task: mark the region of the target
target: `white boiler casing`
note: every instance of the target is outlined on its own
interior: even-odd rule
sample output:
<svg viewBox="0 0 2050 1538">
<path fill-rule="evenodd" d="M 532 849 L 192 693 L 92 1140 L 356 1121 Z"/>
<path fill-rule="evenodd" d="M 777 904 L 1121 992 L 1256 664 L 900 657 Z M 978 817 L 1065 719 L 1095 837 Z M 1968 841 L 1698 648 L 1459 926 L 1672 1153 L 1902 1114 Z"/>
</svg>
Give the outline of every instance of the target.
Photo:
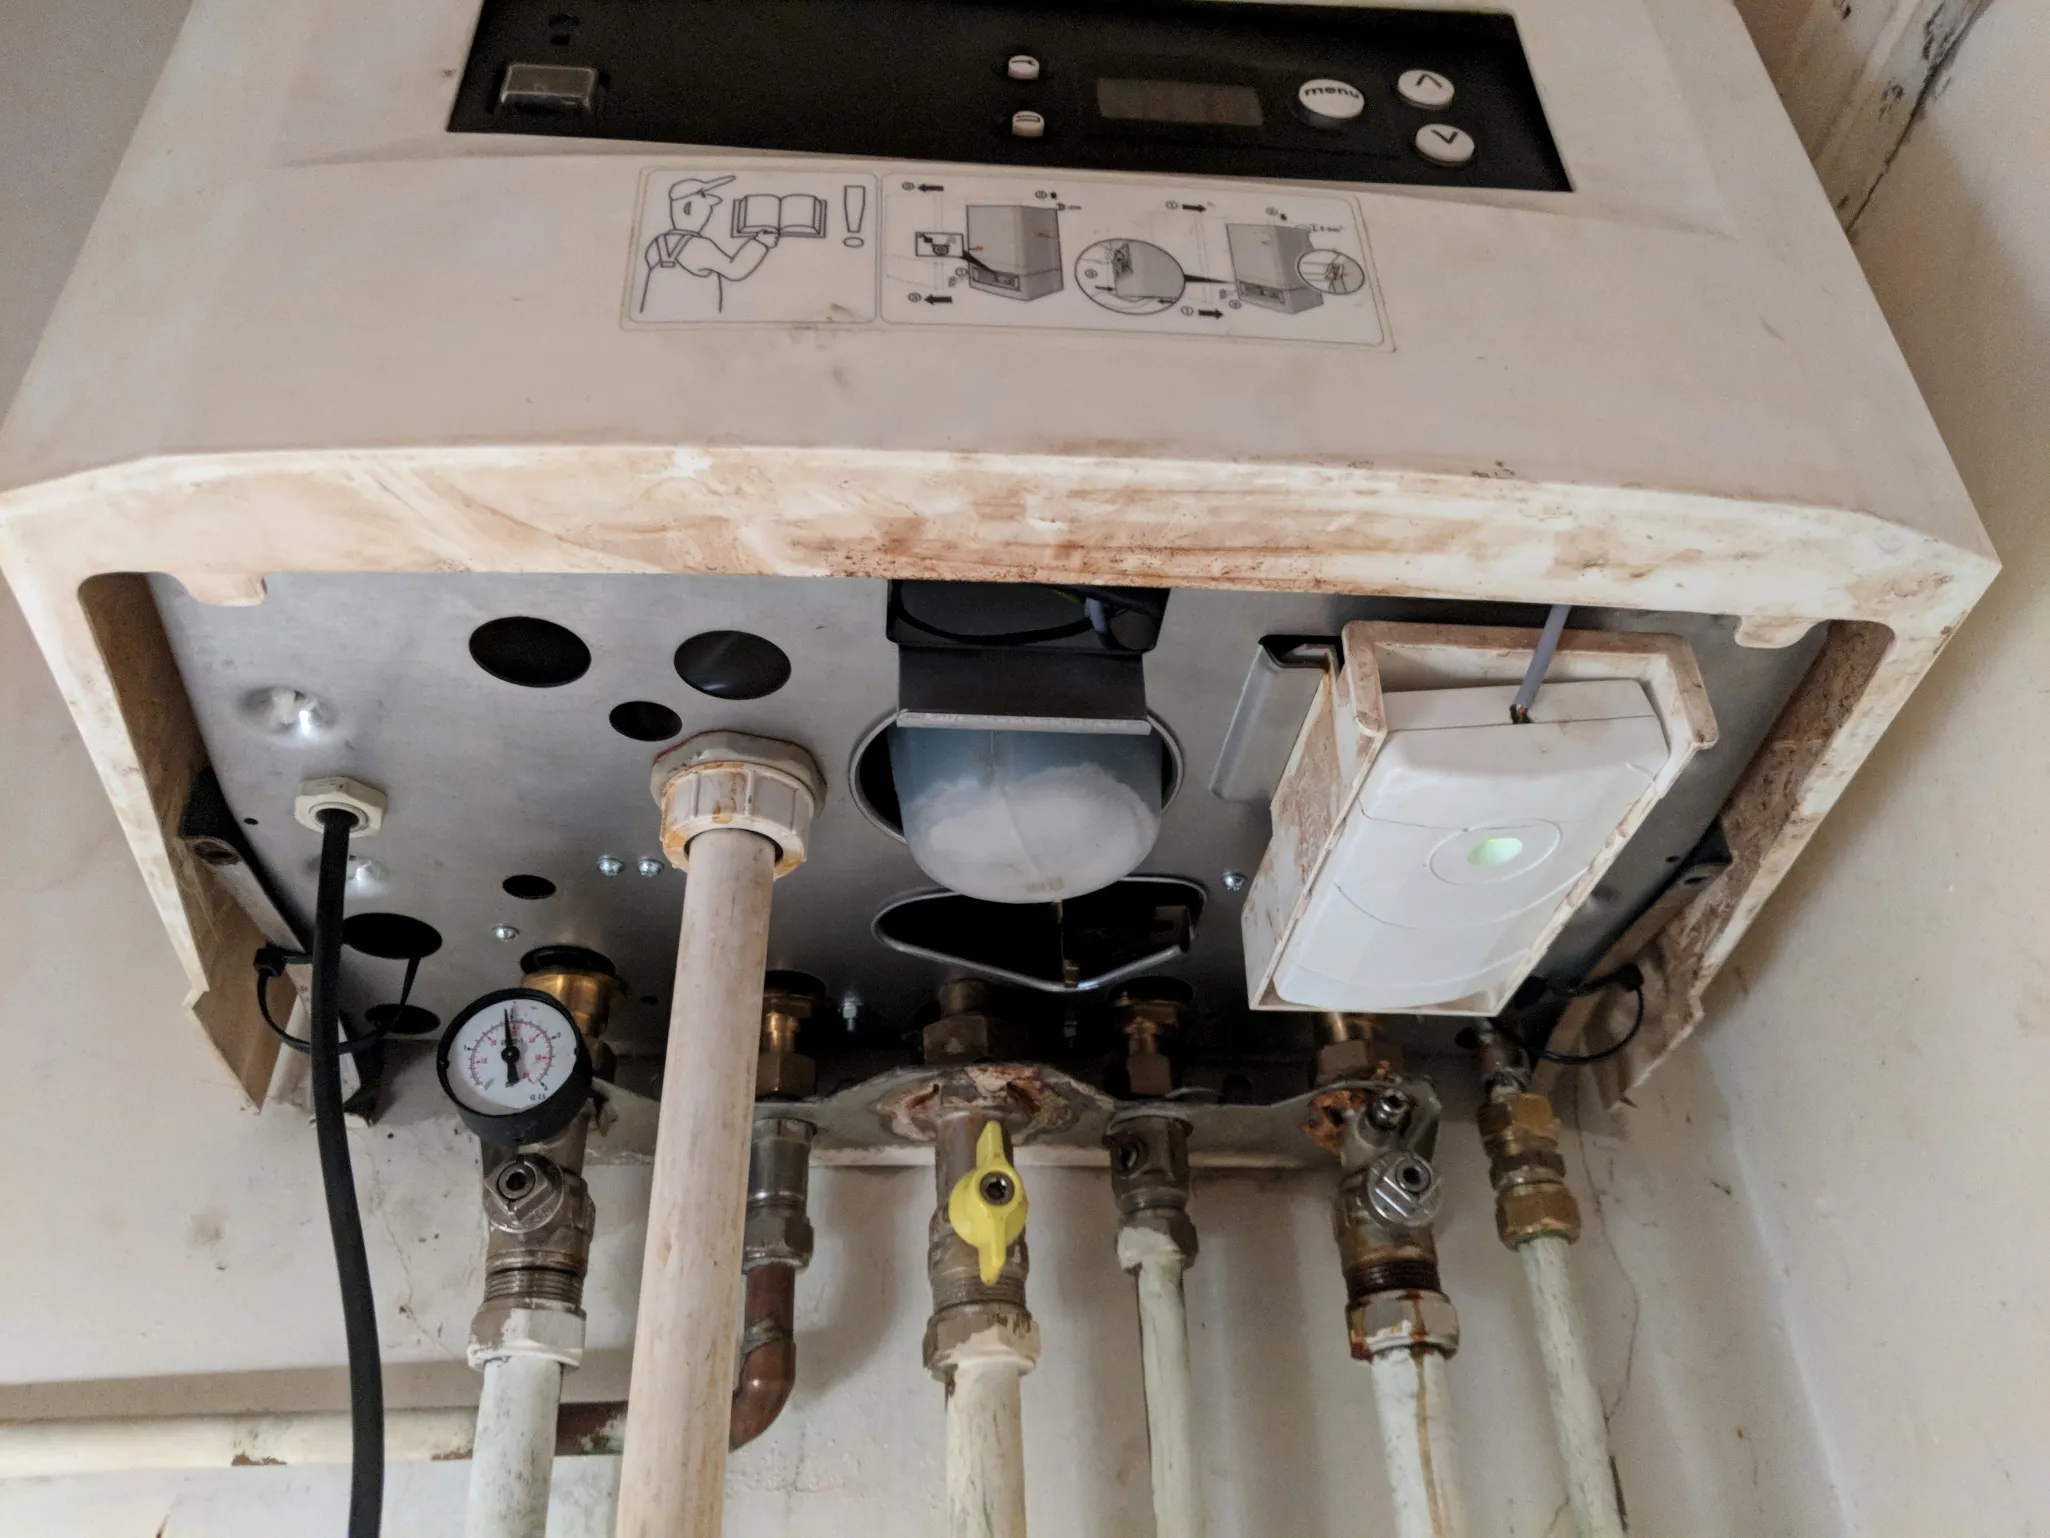
<svg viewBox="0 0 2050 1538">
<path fill-rule="evenodd" d="M 73 707 L 194 985 L 194 1009 L 238 1076 L 260 1084 L 273 1047 L 247 1001 L 248 925 L 168 832 L 202 748 L 134 573 L 167 572 L 204 603 L 255 604 L 276 572 L 713 572 L 1066 581 L 1551 603 L 1731 616 L 1746 643 L 1779 646 L 1830 620 L 1830 642 L 1725 814 L 1737 865 L 1661 939 L 1636 1076 L 1690 1028 L 1708 979 L 1996 568 L 1983 531 L 1736 14 L 1723 0 L 1510 0 L 1570 191 L 1291 182 L 750 152 L 715 147 L 447 131 L 478 14 L 473 0 L 198 0 L 0 436 L 0 559 Z M 749 273 L 708 278 L 681 254 L 704 207 L 710 231 Z"/>
</svg>

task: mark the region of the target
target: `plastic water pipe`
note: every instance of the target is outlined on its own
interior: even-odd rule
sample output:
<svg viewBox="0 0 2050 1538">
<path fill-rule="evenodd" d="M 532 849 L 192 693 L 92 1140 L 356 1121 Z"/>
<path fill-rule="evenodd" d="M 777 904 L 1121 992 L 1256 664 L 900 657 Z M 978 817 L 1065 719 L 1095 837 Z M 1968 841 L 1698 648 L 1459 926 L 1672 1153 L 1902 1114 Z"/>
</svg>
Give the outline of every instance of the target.
<svg viewBox="0 0 2050 1538">
<path fill-rule="evenodd" d="M 1468 1530 L 1459 1492 L 1445 1353 L 1429 1345 L 1381 1350 L 1370 1357 L 1371 1376 L 1394 1509 L 1396 1538 L 1463 1538 Z"/>
<path fill-rule="evenodd" d="M 617 1538 L 720 1538 L 741 1295 L 747 1175 L 773 880 L 798 866 L 824 781 L 802 748 L 723 731 L 688 739 L 657 758 L 651 787 L 662 810 L 662 842 L 667 856 L 687 873 L 655 1152 L 616 1527 Z"/>
<path fill-rule="evenodd" d="M 1559 1234 L 1537 1235 L 1517 1245 L 1534 1313 L 1556 1437 L 1576 1524 L 1583 1538 L 1623 1538 L 1624 1531 L 1616 1500 L 1605 1415 L 1593 1378 L 1582 1317 L 1568 1268 L 1569 1242 Z"/>
</svg>

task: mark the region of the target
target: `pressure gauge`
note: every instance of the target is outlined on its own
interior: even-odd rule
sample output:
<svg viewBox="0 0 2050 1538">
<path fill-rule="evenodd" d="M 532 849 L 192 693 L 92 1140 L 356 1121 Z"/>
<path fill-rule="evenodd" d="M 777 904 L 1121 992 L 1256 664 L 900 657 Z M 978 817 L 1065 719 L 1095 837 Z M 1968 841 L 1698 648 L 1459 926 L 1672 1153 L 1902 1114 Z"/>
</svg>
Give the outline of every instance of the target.
<svg viewBox="0 0 2050 1538">
<path fill-rule="evenodd" d="M 501 1146 L 547 1141 L 570 1124 L 589 1097 L 593 1071 L 587 1048 L 568 1010 L 552 996 L 534 989 L 513 988 L 487 993 L 454 1017 L 441 1042 L 436 1060 L 441 1083 L 467 1125 L 482 1139 Z"/>
</svg>

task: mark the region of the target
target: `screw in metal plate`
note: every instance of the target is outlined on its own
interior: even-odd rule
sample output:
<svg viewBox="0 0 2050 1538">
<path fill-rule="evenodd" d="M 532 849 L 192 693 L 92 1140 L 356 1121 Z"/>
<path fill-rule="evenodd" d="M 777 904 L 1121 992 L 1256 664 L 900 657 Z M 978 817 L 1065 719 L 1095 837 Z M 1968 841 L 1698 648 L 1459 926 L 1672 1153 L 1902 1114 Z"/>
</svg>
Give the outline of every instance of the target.
<svg viewBox="0 0 2050 1538">
<path fill-rule="evenodd" d="M 510 942 L 518 938 L 520 932 L 517 927 L 509 924 L 500 923 L 492 927 L 490 933 L 493 939 L 500 942 Z"/>
<path fill-rule="evenodd" d="M 1222 875 L 1222 883 L 1227 890 L 1234 893 L 1242 892 L 1248 884 L 1248 877 L 1244 872 L 1236 870 L 1227 870 Z"/>
<path fill-rule="evenodd" d="M 625 867 L 625 862 L 619 857 L 609 854 L 598 857 L 597 868 L 600 874 L 606 876 L 615 876 L 621 873 Z"/>
<path fill-rule="evenodd" d="M 861 1002 L 858 996 L 850 993 L 842 998 L 840 1005 L 840 1012 L 846 1032 L 851 1035 L 858 1033 Z"/>
<path fill-rule="evenodd" d="M 636 869 L 639 875 L 644 878 L 652 878 L 661 874 L 664 868 L 664 862 L 653 857 L 643 857 L 636 862 Z"/>
</svg>

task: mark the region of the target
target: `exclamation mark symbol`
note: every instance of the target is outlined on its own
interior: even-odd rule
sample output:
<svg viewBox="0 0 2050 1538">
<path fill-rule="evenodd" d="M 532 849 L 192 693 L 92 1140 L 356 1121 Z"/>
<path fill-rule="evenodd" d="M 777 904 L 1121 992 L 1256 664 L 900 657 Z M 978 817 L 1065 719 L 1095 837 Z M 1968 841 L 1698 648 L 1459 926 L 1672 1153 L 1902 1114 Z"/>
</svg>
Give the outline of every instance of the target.
<svg viewBox="0 0 2050 1538">
<path fill-rule="evenodd" d="M 843 243 L 848 247 L 860 247 L 865 243 L 862 234 L 866 211 L 867 185 L 850 184 L 843 187 L 843 209 L 848 233 Z"/>
</svg>

